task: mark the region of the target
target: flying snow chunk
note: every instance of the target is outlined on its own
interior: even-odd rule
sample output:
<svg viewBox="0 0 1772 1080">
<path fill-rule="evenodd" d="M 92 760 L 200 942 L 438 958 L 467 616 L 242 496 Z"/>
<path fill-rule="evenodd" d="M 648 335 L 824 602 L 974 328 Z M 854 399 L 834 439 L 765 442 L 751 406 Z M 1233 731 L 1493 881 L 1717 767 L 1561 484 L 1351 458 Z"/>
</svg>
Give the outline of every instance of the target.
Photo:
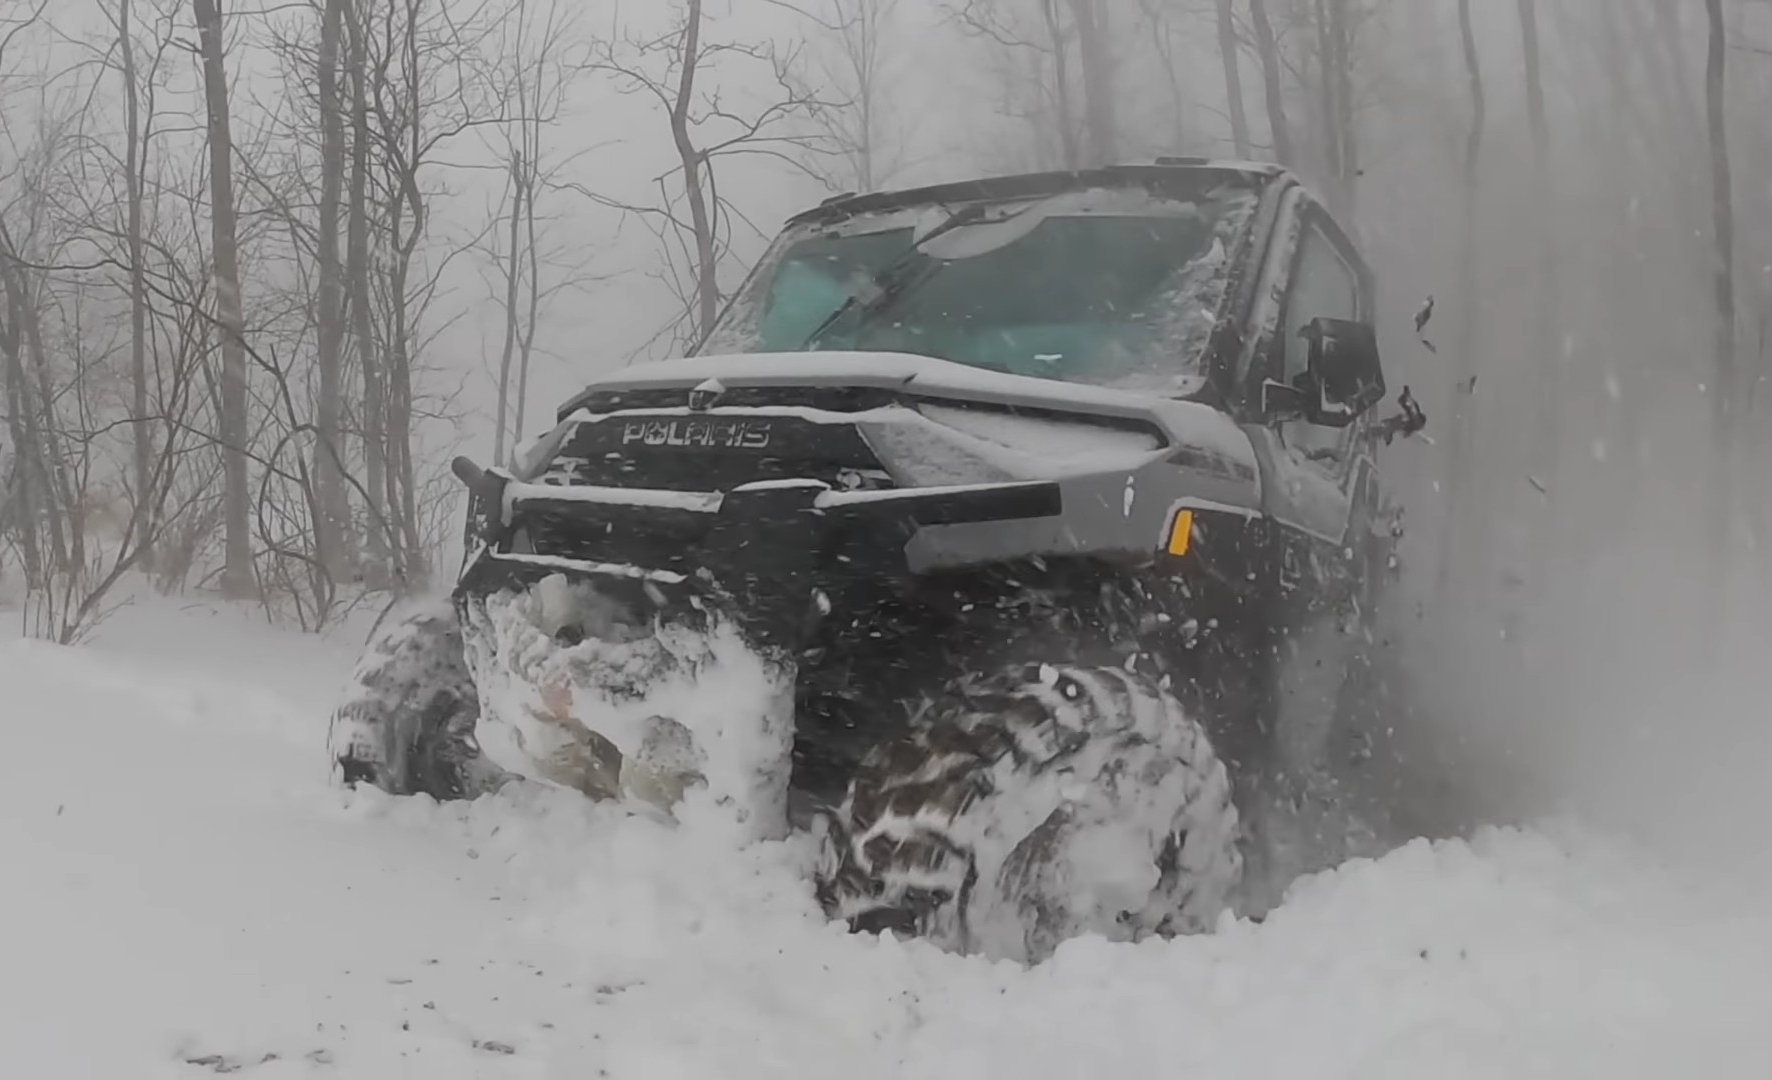
<svg viewBox="0 0 1772 1080">
<path fill-rule="evenodd" d="M 483 754 L 511 772 L 571 788 L 595 799 L 630 799 L 668 811 L 691 789 L 705 790 L 716 804 L 729 808 L 760 839 L 783 834 L 793 734 L 792 676 L 749 648 L 735 627 L 715 617 L 707 628 L 640 620 L 592 587 L 554 574 L 524 592 L 503 591 L 470 606 L 467 616 L 479 631 L 468 635 L 468 660 L 484 704 L 477 735 Z"/>
</svg>

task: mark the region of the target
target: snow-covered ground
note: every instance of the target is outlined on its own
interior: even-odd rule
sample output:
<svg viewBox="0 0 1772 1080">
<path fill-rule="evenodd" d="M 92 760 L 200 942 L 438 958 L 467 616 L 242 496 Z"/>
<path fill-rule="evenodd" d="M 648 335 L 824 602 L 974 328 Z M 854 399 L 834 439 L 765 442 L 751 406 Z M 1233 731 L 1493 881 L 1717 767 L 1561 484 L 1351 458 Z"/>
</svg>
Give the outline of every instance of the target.
<svg viewBox="0 0 1772 1080">
<path fill-rule="evenodd" d="M 0 641 L 0 1076 L 22 1078 L 251 1076 L 732 1078 L 1009 1077 L 1386 1078 L 1390 1079 L 1772 1077 L 1772 894 L 1713 886 L 1624 845 L 1572 829 L 1485 832 L 1470 841 L 1414 845 L 1307 880 L 1264 924 L 1227 923 L 1218 934 L 1132 947 L 1079 939 L 1033 971 L 845 933 L 820 918 L 805 886 L 810 851 L 801 840 L 741 847 L 732 826 L 702 814 L 675 828 L 535 790 L 452 807 L 330 788 L 322 747 L 328 710 L 355 646 L 271 631 L 238 613 L 161 605 L 123 612 L 87 647 Z"/>
</svg>

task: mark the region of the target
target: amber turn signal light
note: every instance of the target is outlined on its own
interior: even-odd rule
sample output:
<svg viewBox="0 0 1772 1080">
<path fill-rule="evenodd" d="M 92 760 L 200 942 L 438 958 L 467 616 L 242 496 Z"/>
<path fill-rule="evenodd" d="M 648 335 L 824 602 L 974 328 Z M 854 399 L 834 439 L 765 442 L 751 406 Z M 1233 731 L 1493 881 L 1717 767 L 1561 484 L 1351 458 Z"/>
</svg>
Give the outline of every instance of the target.
<svg viewBox="0 0 1772 1080">
<path fill-rule="evenodd" d="M 1182 509 L 1177 514 L 1172 524 L 1166 550 L 1171 556 L 1184 556 L 1189 552 L 1194 515 L 1192 509 Z"/>
</svg>

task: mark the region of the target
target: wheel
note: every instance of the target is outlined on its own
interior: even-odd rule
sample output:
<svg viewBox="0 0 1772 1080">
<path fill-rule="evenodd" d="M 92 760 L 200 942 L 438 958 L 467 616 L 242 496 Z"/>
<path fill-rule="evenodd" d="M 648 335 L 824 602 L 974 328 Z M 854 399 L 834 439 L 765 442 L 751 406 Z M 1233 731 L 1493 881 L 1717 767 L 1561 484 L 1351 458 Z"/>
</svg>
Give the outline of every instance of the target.
<svg viewBox="0 0 1772 1080">
<path fill-rule="evenodd" d="M 454 608 L 446 599 L 421 604 L 383 626 L 371 638 L 355 668 L 343 700 L 333 713 L 327 742 L 335 776 L 350 787 L 364 782 L 395 795 L 426 794 L 440 800 L 472 798 L 497 786 L 507 775 L 480 754 L 473 735 L 479 715 L 478 697 L 465 660 L 460 625 Z"/>
<path fill-rule="evenodd" d="M 1109 667 L 1030 665 L 952 681 L 931 709 L 913 720 L 909 738 L 876 749 L 858 769 L 842 805 L 823 818 L 817 890 L 826 912 L 860 931 L 891 929 L 920 936 L 951 950 L 1038 963 L 1067 938 L 1091 932 L 1119 940 L 1204 931 L 1225 911 L 1241 877 L 1240 830 L 1228 776 L 1204 731 L 1171 694 L 1147 678 Z"/>
</svg>

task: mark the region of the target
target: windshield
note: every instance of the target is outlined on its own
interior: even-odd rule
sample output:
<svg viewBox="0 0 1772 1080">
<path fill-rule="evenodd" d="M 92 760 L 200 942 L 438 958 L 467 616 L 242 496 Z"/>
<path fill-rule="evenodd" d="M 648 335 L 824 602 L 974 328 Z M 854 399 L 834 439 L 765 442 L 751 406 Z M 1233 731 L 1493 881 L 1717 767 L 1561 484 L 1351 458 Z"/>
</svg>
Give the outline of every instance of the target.
<svg viewBox="0 0 1772 1080">
<path fill-rule="evenodd" d="M 805 228 L 782 237 L 706 344 L 703 353 L 790 352 L 810 349 L 888 351 L 925 355 L 995 370 L 1101 385 L 1192 394 L 1204 380 L 1203 354 L 1224 293 L 1228 255 L 1256 200 L 1242 191 L 1195 201 L 1160 199 L 1141 191 L 1108 190 L 1002 204 L 929 207 L 853 218 L 832 229 Z"/>
</svg>

